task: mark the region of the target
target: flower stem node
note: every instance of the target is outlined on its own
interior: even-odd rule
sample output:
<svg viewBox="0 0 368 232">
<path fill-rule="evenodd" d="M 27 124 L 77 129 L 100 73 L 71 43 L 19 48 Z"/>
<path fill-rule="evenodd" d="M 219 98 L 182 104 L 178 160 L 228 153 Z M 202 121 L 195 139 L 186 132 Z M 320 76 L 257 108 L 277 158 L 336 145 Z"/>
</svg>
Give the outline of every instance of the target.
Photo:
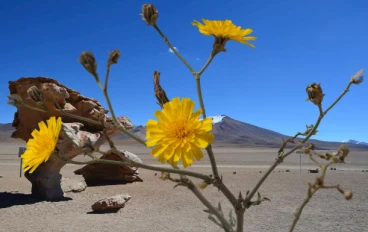
<svg viewBox="0 0 368 232">
<path fill-rule="evenodd" d="M 142 7 L 142 14 L 139 15 L 141 15 L 143 20 L 146 21 L 147 25 L 155 25 L 158 18 L 158 12 L 154 5 L 150 4 L 144 4 Z"/>
<path fill-rule="evenodd" d="M 313 83 L 309 85 L 308 85 L 306 89 L 307 94 L 308 96 L 307 100 L 311 101 L 312 102 L 316 105 L 321 105 L 325 94 L 323 94 L 322 89 L 320 85 L 320 84 Z"/>
</svg>

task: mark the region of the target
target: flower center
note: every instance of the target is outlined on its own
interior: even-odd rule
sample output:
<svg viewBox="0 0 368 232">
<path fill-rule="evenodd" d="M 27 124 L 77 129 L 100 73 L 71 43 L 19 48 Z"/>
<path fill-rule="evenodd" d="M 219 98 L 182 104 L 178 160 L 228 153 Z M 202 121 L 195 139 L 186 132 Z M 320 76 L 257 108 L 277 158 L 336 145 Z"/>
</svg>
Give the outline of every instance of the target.
<svg viewBox="0 0 368 232">
<path fill-rule="evenodd" d="M 189 134 L 193 133 L 192 132 L 187 120 L 179 119 L 172 123 L 170 129 L 169 127 L 168 135 L 173 138 L 182 139 L 187 138 Z"/>
</svg>

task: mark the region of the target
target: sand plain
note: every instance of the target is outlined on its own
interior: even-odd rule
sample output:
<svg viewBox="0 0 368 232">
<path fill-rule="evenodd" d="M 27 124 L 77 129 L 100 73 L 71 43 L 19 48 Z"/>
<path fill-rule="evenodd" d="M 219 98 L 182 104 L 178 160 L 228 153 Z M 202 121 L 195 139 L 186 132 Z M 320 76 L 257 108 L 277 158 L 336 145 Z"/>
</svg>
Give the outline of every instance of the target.
<svg viewBox="0 0 368 232">
<path fill-rule="evenodd" d="M 39 231 L 71 232 L 88 231 L 128 231 L 132 232 L 157 231 L 163 231 L 182 232 L 186 231 L 201 232 L 224 231 L 207 219 L 207 214 L 202 211 L 204 207 L 190 191 L 183 187 L 173 189 L 174 183 L 162 180 L 155 176 L 155 172 L 140 169 L 140 176 L 145 182 L 122 185 L 91 187 L 80 193 L 66 193 L 72 200 L 60 202 L 40 202 L 28 200 L 32 185 L 23 177 L 19 177 L 19 171 L 18 144 L 0 144 L 0 209 L 0 232 L 14 231 L 18 232 Z M 317 232 L 321 231 L 332 232 L 368 232 L 368 173 L 360 170 L 368 170 L 368 151 L 351 151 L 345 164 L 335 165 L 337 171 L 329 171 L 327 175 L 328 184 L 341 184 L 342 188 L 352 190 L 354 194 L 353 200 L 347 201 L 335 190 L 320 190 L 306 207 L 295 230 L 299 232 Z M 301 203 L 306 195 L 308 182 L 313 181 L 317 174 L 306 173 L 308 168 L 316 168 L 306 157 L 302 156 L 302 170 L 300 171 L 300 155 L 292 154 L 284 163 L 277 168 L 260 189 L 261 194 L 272 200 L 246 210 L 245 219 L 245 231 L 263 232 L 270 231 L 287 231 L 291 224 L 295 210 Z M 275 157 L 277 149 L 259 148 L 245 148 L 215 147 L 214 149 L 220 172 L 223 176 L 224 181 L 233 192 L 245 192 L 253 187 L 262 174 L 272 163 Z M 131 199 L 123 209 L 116 213 L 106 214 L 91 214 L 91 205 L 96 201 L 103 198 L 124 193 L 131 195 Z M 202 191 L 214 205 L 221 201 L 226 216 L 231 208 L 224 196 L 211 186 Z M 147 150 L 135 145 L 121 145 L 121 149 L 128 150 L 138 155 L 145 164 L 161 165 L 148 154 Z M 207 174 L 211 173 L 208 157 L 197 163 L 189 169 Z M 66 165 L 62 170 L 62 176 L 78 179 L 82 177 L 74 175 L 73 171 L 80 167 L 75 165 Z M 200 184 L 199 180 L 193 179 L 195 183 Z M 77 160 L 87 160 L 83 156 Z M 288 168 L 292 172 L 284 172 Z"/>
</svg>

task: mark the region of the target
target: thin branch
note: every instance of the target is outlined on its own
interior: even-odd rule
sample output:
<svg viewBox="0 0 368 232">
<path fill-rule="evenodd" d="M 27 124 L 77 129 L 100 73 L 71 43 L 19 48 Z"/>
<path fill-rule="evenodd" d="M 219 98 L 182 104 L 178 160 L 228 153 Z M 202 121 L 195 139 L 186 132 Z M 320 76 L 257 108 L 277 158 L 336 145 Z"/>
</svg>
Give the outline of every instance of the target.
<svg viewBox="0 0 368 232">
<path fill-rule="evenodd" d="M 192 181 L 188 179 L 184 179 L 183 182 L 184 185 L 187 186 L 188 189 L 192 191 L 197 198 L 209 209 L 211 213 L 215 215 L 220 221 L 226 232 L 232 232 L 234 231 L 230 224 L 228 222 L 220 212 L 208 201 L 193 183 Z"/>
<path fill-rule="evenodd" d="M 207 68 L 212 61 L 215 56 L 217 53 L 215 52 L 211 52 L 209 59 L 207 61 L 200 71 L 197 73 L 198 77 L 201 76 L 201 75 Z"/>
<path fill-rule="evenodd" d="M 245 205 L 247 205 L 263 183 L 272 172 L 283 160 L 284 159 L 298 149 L 299 145 L 296 145 L 295 147 L 288 152 L 277 158 L 276 159 L 275 163 L 270 166 L 270 167 L 261 178 L 257 183 L 255 187 L 254 187 L 246 198 L 245 201 Z M 334 103 L 332 103 L 330 107 L 329 106 L 325 112 L 323 112 L 321 106 L 318 107 L 320 112 L 320 114 L 318 118 L 316 123 L 313 128 L 310 132 L 303 140 L 298 143 L 302 144 L 305 143 L 315 132 L 317 129 L 320 123 L 323 118 L 327 113 L 349 90 L 349 88 L 351 84 L 351 82 L 350 81 L 347 87 L 344 91 L 337 99 Z"/>
<path fill-rule="evenodd" d="M 164 35 L 157 25 L 158 24 L 154 24 L 153 26 L 160 35 L 164 40 L 165 42 L 173 52 L 184 64 L 190 71 L 193 75 L 195 75 L 195 71 L 194 70 L 189 64 L 177 51 L 171 44 L 167 37 Z"/>
<path fill-rule="evenodd" d="M 333 161 L 321 166 L 317 161 L 315 161 L 319 164 L 317 165 L 322 167 L 322 175 L 319 177 L 314 185 L 309 184 L 309 186 L 307 196 L 301 205 L 296 211 L 295 213 L 295 217 L 291 226 L 289 232 L 293 232 L 297 223 L 299 220 L 302 212 L 304 208 L 313 196 L 319 189 L 324 188 L 330 188 L 331 186 L 324 187 L 324 180 L 326 173 L 327 169 L 330 165 L 334 163 Z M 321 184 L 316 182 L 319 181 L 321 182 Z M 336 186 L 337 188 L 339 187 L 337 186 Z"/>
</svg>

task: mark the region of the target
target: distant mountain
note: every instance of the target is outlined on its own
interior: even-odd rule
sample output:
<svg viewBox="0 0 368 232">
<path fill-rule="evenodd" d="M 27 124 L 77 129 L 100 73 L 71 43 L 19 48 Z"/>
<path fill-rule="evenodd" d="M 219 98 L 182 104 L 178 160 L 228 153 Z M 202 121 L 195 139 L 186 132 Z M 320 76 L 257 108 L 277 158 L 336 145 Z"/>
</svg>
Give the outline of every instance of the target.
<svg viewBox="0 0 368 232">
<path fill-rule="evenodd" d="M 342 141 L 342 143 L 355 144 L 367 145 L 368 147 L 368 143 L 366 142 L 359 141 L 350 139 L 349 139 Z"/>
<path fill-rule="evenodd" d="M 11 123 L 4 123 L 6 124 L 0 123 L 0 142 L 20 142 L 20 140 L 14 139 L 10 137 L 15 130 Z"/>
<path fill-rule="evenodd" d="M 283 138 L 286 139 L 291 137 L 274 131 L 266 129 L 243 122 L 231 118 L 225 115 L 211 116 L 213 119 L 213 128 L 212 132 L 215 136 L 216 145 L 222 146 L 231 145 L 246 147 L 266 147 L 279 148 Z M 330 142 L 311 139 L 308 141 L 315 144 L 317 149 L 322 149 L 333 150 L 338 148 L 341 143 L 337 142 Z M 145 126 L 139 126 L 132 129 L 133 133 L 141 138 L 145 137 Z M 349 148 L 354 149 L 368 149 L 368 145 L 362 144 L 349 144 Z M 116 135 L 113 140 L 117 141 L 128 140 L 132 139 L 124 134 Z"/>
<path fill-rule="evenodd" d="M 230 145 L 242 147 L 262 147 L 279 148 L 283 138 L 287 139 L 291 137 L 277 132 L 239 121 L 231 118 L 225 115 L 220 115 L 218 116 L 213 116 L 213 128 L 212 132 L 215 136 L 215 145 L 222 146 Z M 18 141 L 9 137 L 15 129 L 11 127 L 11 124 L 0 124 L 0 142 L 15 141 Z M 315 144 L 317 149 L 322 149 L 333 150 L 338 148 L 341 142 L 330 142 L 311 139 L 308 141 Z M 135 135 L 142 138 L 145 138 L 146 131 L 144 126 L 136 126 L 130 131 Z M 356 141 L 356 143 L 349 143 L 349 148 L 354 149 L 368 149 L 368 144 Z M 133 140 L 125 134 L 118 134 L 113 139 L 115 142 L 120 142 Z"/>
</svg>

